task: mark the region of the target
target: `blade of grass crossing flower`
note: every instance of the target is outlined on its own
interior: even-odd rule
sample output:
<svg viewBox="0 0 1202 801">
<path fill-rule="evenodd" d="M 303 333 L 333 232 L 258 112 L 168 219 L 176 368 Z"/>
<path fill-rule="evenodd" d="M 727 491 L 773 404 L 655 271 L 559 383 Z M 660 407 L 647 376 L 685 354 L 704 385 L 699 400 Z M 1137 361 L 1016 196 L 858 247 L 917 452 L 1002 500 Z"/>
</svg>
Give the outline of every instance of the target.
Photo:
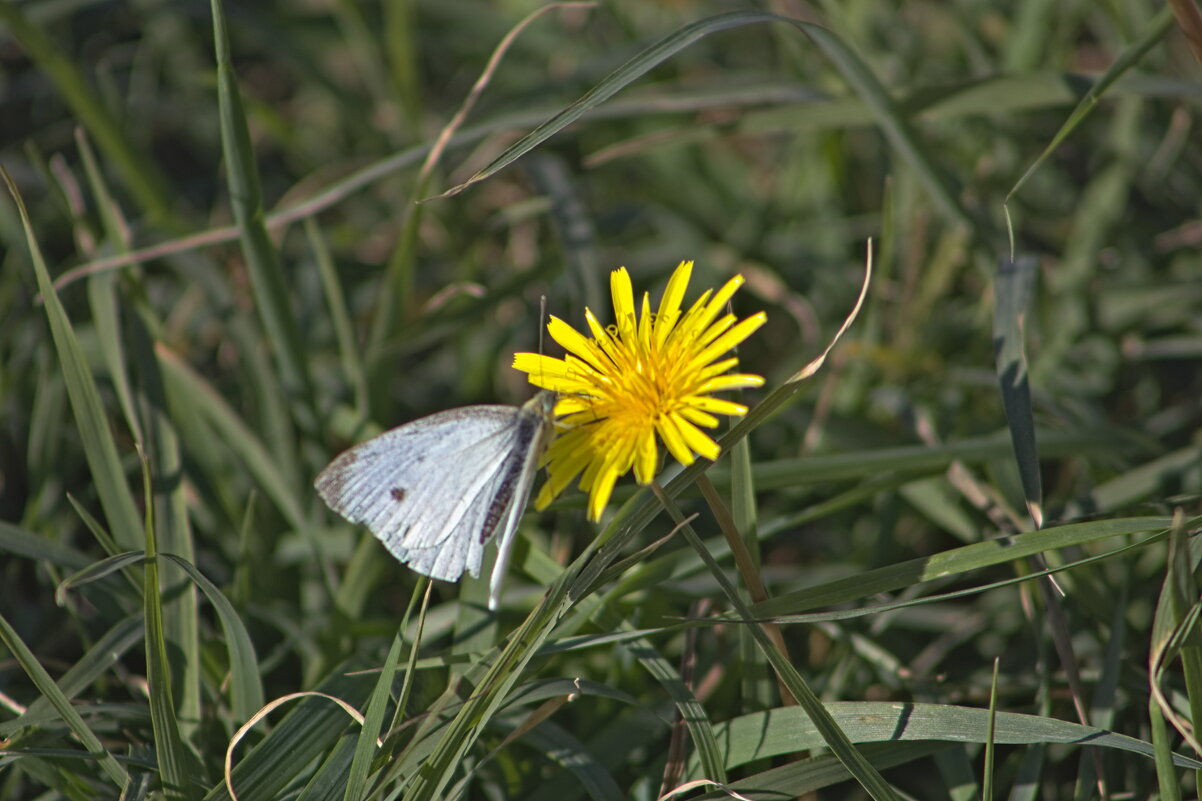
<svg viewBox="0 0 1202 801">
<path fill-rule="evenodd" d="M 176 713 L 176 704 L 173 697 L 172 668 L 168 657 L 163 614 L 163 588 L 160 578 L 154 505 L 150 503 L 147 510 L 145 533 L 146 552 L 143 609 L 145 621 L 145 644 L 147 691 L 159 777 L 165 796 L 171 799 L 191 799 L 197 796 L 195 781 L 202 776 L 199 759 L 190 751 L 183 738 Z M 152 498 L 152 484 L 149 463 L 142 457 L 144 498 Z"/>
<path fill-rule="evenodd" d="M 107 777 L 119 788 L 123 790 L 128 786 L 130 778 L 124 767 L 106 750 L 101 742 L 88 726 L 71 702 L 39 662 L 4 616 L 0 613 L 0 640 L 11 655 L 13 659 L 29 677 L 44 699 L 53 706 L 72 734 L 83 746 L 89 755 L 96 760 Z"/>
<path fill-rule="evenodd" d="M 876 801 L 898 801 L 896 794 L 875 769 L 854 746 L 786 656 L 781 653 L 761 626 L 753 624 L 747 627 L 778 676 L 819 731 L 826 746 L 830 748 L 851 774 Z M 741 599 L 736 588 L 730 583 L 721 567 L 714 561 L 690 525 L 686 523 L 681 526 L 682 534 L 704 560 L 730 602 L 744 621 L 753 621 L 750 609 Z M 673 502 L 653 483 L 652 488 L 676 525 L 681 525 L 685 519 Z"/>
<path fill-rule="evenodd" d="M 252 641 L 246 628 L 234 607 L 217 586 L 206 577 L 191 563 L 173 554 L 163 553 L 162 558 L 176 566 L 200 589 L 215 611 L 222 628 L 223 637 L 229 656 L 229 689 L 231 701 L 230 711 L 234 720 L 247 720 L 264 704 L 260 668 Z"/>
<path fill-rule="evenodd" d="M 231 61 L 227 29 L 221 0 L 211 0 L 222 146 L 232 210 L 240 232 L 241 245 L 257 309 L 279 364 L 279 371 L 289 398 L 299 399 L 293 412 L 303 430 L 316 431 L 315 395 L 302 349 L 299 329 L 290 307 L 286 281 L 274 246 L 267 231 L 257 166 L 250 140 L 248 125 Z"/>
<path fill-rule="evenodd" d="M 23 15 L 17 3 L 0 1 L 0 21 L 52 81 L 76 117 L 83 122 L 116 170 L 121 173 L 130 191 L 154 222 L 173 223 L 166 182 L 156 168 L 153 161 L 144 157 L 129 140 L 122 125 L 103 103 L 98 93 L 93 90 L 78 67 L 37 27 Z"/>
<path fill-rule="evenodd" d="M 1028 510 L 1036 528 L 1042 526 L 1042 488 L 1028 373 L 1023 343 L 1025 321 L 1035 277 L 1035 260 L 1029 256 L 1015 261 L 1003 259 L 999 267 L 995 284 L 994 345 L 997 375 L 1020 478 Z"/>
<path fill-rule="evenodd" d="M 18 208 L 38 286 L 43 298 L 45 310 L 85 454 L 101 505 L 113 536 L 123 549 L 133 550 L 141 547 L 141 520 L 134 503 L 100 397 L 82 349 L 62 305 L 53 289 L 23 201 L 7 171 L 0 167 L 0 171 Z"/>
</svg>

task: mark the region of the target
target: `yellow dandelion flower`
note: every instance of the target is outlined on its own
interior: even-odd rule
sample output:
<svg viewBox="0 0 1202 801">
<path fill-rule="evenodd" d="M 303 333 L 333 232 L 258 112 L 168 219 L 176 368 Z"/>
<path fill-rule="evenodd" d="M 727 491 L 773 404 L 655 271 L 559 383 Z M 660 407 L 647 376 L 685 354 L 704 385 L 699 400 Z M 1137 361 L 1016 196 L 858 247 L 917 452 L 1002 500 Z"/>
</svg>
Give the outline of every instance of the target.
<svg viewBox="0 0 1202 801">
<path fill-rule="evenodd" d="M 637 315 L 630 277 L 624 267 L 611 273 L 611 291 L 616 323 L 604 329 L 590 310 L 584 311 L 591 338 L 552 315 L 547 327 L 551 337 L 567 351 L 563 360 L 527 352 L 515 354 L 514 368 L 527 372 L 531 383 L 560 394 L 554 410 L 560 432 L 543 457 L 549 475 L 534 504 L 542 510 L 581 473 L 580 488 L 589 493 L 588 517 L 598 521 L 618 478 L 633 469 L 639 484 L 653 480 L 659 459 L 657 441 L 679 462 L 689 466 L 698 455 L 713 460 L 719 455 L 719 446 L 704 430 L 718 427 L 718 415 L 741 416 L 748 411 L 744 405 L 711 396 L 719 391 L 763 386 L 762 376 L 727 372 L 737 365 L 737 358 L 724 356 L 767 321 L 763 311 L 739 322 L 734 314 L 723 314 L 726 304 L 745 280 L 735 276 L 716 292 L 708 290 L 685 312 L 680 309 L 694 262 L 685 260 L 675 269 L 655 314 L 645 293 Z"/>
</svg>

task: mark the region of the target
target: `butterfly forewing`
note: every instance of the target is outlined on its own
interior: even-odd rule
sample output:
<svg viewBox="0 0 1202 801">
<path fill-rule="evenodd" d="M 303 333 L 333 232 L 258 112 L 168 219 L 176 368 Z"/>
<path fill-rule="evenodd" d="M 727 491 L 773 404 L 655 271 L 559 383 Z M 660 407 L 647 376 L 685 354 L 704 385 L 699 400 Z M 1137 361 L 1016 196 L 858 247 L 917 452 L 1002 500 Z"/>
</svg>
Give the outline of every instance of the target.
<svg viewBox="0 0 1202 801">
<path fill-rule="evenodd" d="M 529 449 L 529 428 L 520 408 L 505 406 L 472 406 L 438 413 L 401 426 L 353 448 L 338 457 L 318 477 L 314 485 L 330 507 L 350 521 L 366 525 L 397 558 L 418 572 L 440 580 L 456 581 L 465 570 L 478 576 L 485 539 L 497 523 L 491 520 L 498 502 L 506 509 L 510 504 L 499 496 L 513 497 L 513 470 L 522 471 Z"/>
</svg>

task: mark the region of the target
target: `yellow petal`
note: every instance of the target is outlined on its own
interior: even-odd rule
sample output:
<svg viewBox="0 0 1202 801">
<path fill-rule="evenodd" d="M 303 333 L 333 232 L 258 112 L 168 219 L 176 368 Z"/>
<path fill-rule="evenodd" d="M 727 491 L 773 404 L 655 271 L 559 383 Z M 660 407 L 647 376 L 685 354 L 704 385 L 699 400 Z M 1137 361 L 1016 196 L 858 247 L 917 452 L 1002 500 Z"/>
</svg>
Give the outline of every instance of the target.
<svg viewBox="0 0 1202 801">
<path fill-rule="evenodd" d="M 723 399 L 706 396 L 697 396 L 689 399 L 688 408 L 711 413 L 733 416 L 741 416 L 747 413 L 748 409 L 745 405 Z"/>
<path fill-rule="evenodd" d="M 640 435 L 634 465 L 634 471 L 636 479 L 640 484 L 648 484 L 654 477 L 658 461 L 658 456 L 654 429 L 649 428 Z"/>
<path fill-rule="evenodd" d="M 622 267 L 611 273 L 611 295 L 615 316 L 615 322 L 617 326 L 619 335 L 624 339 L 633 334 L 635 322 L 635 310 L 631 280 L 626 268 Z"/>
<path fill-rule="evenodd" d="M 685 419 L 695 424 L 709 428 L 716 428 L 720 422 L 718 418 L 699 409 L 695 403 L 680 409 L 678 414 Z"/>
<path fill-rule="evenodd" d="M 766 315 L 761 312 L 740 322 L 731 329 L 716 339 L 695 356 L 690 365 L 699 368 L 735 347 L 766 322 Z"/>
<path fill-rule="evenodd" d="M 671 276 L 660 303 L 656 319 L 656 334 L 655 338 L 657 346 L 662 347 L 668 335 L 675 326 L 680 316 L 680 305 L 689 282 L 694 262 L 690 260 L 681 262 Z"/>
<path fill-rule="evenodd" d="M 720 448 L 716 442 L 703 432 L 687 421 L 676 416 L 674 421 L 678 425 L 680 434 L 691 451 L 711 460 L 715 460 L 720 453 Z"/>
<path fill-rule="evenodd" d="M 695 461 L 693 452 L 689 448 L 676 419 L 670 415 L 661 418 L 658 422 L 657 429 L 661 439 L 668 450 L 677 461 L 686 466 Z"/>
<path fill-rule="evenodd" d="M 751 388 L 757 388 L 763 386 L 765 382 L 762 376 L 751 374 L 729 374 L 725 375 L 719 375 L 707 380 L 697 391 L 699 394 L 736 389 Z"/>
</svg>

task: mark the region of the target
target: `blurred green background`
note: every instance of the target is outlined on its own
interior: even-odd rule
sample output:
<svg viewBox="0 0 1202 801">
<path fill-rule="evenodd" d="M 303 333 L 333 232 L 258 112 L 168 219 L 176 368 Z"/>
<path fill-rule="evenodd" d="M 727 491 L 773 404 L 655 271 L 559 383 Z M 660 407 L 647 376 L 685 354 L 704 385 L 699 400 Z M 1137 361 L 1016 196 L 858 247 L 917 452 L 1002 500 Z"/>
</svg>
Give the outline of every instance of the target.
<svg viewBox="0 0 1202 801">
<path fill-rule="evenodd" d="M 1202 70 L 1183 30 L 1199 23 L 1196 4 L 1064 2 L 608 3 L 551 8 L 505 39 L 538 4 L 514 1 L 227 3 L 222 18 L 205 2 L 0 1 L 0 161 L 29 211 L 27 228 L 9 192 L 0 196 L 0 560 L 0 798 L 222 797 L 221 762 L 231 735 L 265 700 L 320 687 L 363 709 L 375 687 L 383 751 L 332 705 L 307 700 L 239 745 L 240 797 L 653 798 L 690 779 L 721 779 L 751 798 L 886 798 L 826 735 L 812 734 L 782 699 L 764 651 L 732 617 L 687 629 L 681 620 L 734 609 L 714 575 L 679 536 L 636 560 L 615 563 L 673 530 L 664 514 L 623 531 L 584 592 L 553 584 L 597 536 L 576 491 L 525 523 L 499 617 L 480 612 L 484 581 L 436 586 L 419 640 L 414 576 L 368 535 L 325 511 L 311 479 L 339 450 L 385 428 L 457 404 L 525 401 L 533 390 L 509 365 L 513 353 L 539 347 L 539 304 L 581 329 L 585 306 L 609 323 L 608 272 L 623 264 L 654 301 L 679 260 L 697 260 L 687 301 L 741 272 L 736 314 L 767 310 L 770 323 L 739 349 L 740 368 L 768 378 L 752 408 L 822 350 L 855 302 L 871 237 L 876 272 L 862 315 L 816 376 L 761 417 L 711 472 L 774 597 L 753 618 L 780 618 L 790 663 L 902 798 L 1195 798 L 1192 730 L 1202 707 L 1196 574 L 1202 419 L 1202 155 L 1196 130 Z M 739 578 L 713 514 L 689 486 L 678 500 L 731 581 Z M 627 478 L 616 499 L 650 510 Z M 1003 716 L 987 749 L 990 695 Z M 146 562 L 147 529 L 169 559 Z M 1056 588 L 1024 575 L 1057 568 Z M 396 677 L 344 672 L 397 665 Z"/>
</svg>

